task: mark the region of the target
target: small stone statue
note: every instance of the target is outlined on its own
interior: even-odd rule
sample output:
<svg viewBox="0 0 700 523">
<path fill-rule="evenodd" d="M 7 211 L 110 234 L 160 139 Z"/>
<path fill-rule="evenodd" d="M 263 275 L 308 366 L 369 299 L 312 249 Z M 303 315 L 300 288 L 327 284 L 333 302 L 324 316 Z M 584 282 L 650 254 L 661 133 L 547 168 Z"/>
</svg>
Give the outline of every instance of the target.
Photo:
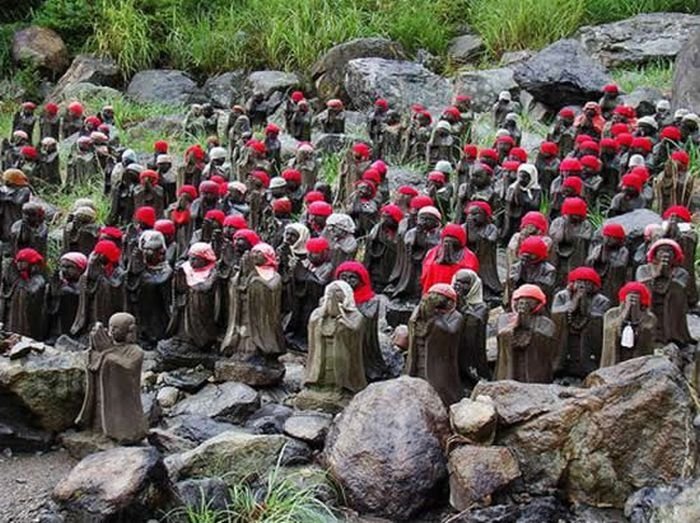
<svg viewBox="0 0 700 523">
<path fill-rule="evenodd" d="M 665 210 L 663 214 L 663 218 L 665 222 L 662 229 L 663 233 L 663 237 L 671 239 L 677 242 L 682 249 L 684 257 L 683 266 L 689 274 L 688 305 L 691 310 L 696 307 L 698 300 L 698 291 L 695 279 L 695 256 L 698 240 L 697 234 L 691 221 L 692 217 L 688 208 L 683 206 L 672 206 Z"/>
<path fill-rule="evenodd" d="M 538 181 L 538 175 L 537 168 L 532 164 L 520 164 L 517 170 L 517 179 L 507 187 L 505 194 L 505 209 L 504 228 L 501 235 L 505 242 L 509 241 L 511 237 L 518 229 L 522 216 L 532 211 L 538 211 L 540 207 L 541 197 L 541 190 Z"/>
<path fill-rule="evenodd" d="M 367 239 L 365 250 L 364 263 L 369 272 L 374 289 L 378 292 L 382 292 L 389 282 L 397 255 L 397 231 L 404 214 L 396 204 L 389 204 L 382 207 L 381 212 L 380 222 L 373 227 Z"/>
<path fill-rule="evenodd" d="M 613 304 L 617 305 L 617 295 L 619 290 L 626 281 L 629 261 L 629 251 L 625 245 L 626 233 L 622 225 L 615 223 L 608 223 L 603 226 L 602 233 L 603 239 L 602 243 L 593 247 L 586 263 L 589 266 L 593 267 L 600 277 L 602 282 L 601 291 Z"/>
<path fill-rule="evenodd" d="M 605 367 L 615 365 L 623 361 L 652 354 L 657 325 L 657 319 L 650 310 L 652 297 L 648 288 L 640 282 L 629 282 L 622 287 L 619 292 L 619 301 L 620 305 L 609 310 L 605 314 L 604 319 L 603 342 L 600 366 Z"/>
<path fill-rule="evenodd" d="M 543 291 L 535 285 L 524 284 L 513 292 L 512 312 L 502 314 L 498 320 L 497 330 L 498 352 L 495 374 L 495 379 L 500 380 L 508 379 L 531 383 L 551 383 L 553 378 L 556 331 L 554 323 L 544 315 L 547 299 Z"/>
<path fill-rule="evenodd" d="M 379 322 L 379 300 L 373 291 L 368 271 L 360 262 L 348 261 L 341 264 L 335 271 L 336 278 L 345 281 L 352 288 L 356 306 L 364 318 L 364 331 L 362 347 L 364 365 L 367 381 L 376 381 L 384 377 L 387 371 L 386 364 L 383 358 L 378 338 Z"/>
<path fill-rule="evenodd" d="M 2 283 L 0 290 L 0 314 L 5 330 L 38 340 L 44 340 L 48 331 L 48 326 L 46 321 L 45 298 L 47 284 L 43 271 L 44 258 L 39 252 L 30 248 L 18 250 L 13 260 L 3 272 Z"/>
<path fill-rule="evenodd" d="M 38 178 L 43 182 L 50 185 L 57 186 L 61 185 L 60 168 L 60 160 L 57 140 L 51 137 L 44 137 L 41 142 L 40 156 L 37 174 Z"/>
<path fill-rule="evenodd" d="M 166 215 L 173 223 L 175 227 L 175 231 L 176 259 L 186 256 L 193 230 L 194 221 L 191 212 L 192 203 L 197 197 L 197 191 L 195 187 L 190 185 L 182 185 L 177 192 L 177 201 L 170 206 L 166 211 Z"/>
<path fill-rule="evenodd" d="M 426 292 L 409 320 L 409 343 L 406 364 L 406 373 L 410 376 L 423 378 L 433 386 L 445 404 L 450 405 L 459 401 L 464 394 L 460 378 L 459 355 L 460 337 L 463 321 L 462 315 L 456 310 L 457 294 L 449 284 L 440 283 L 433 286 Z"/>
<path fill-rule="evenodd" d="M 599 292 L 602 284 L 601 279 L 597 272 L 589 267 L 578 267 L 568 274 L 568 287 L 558 292 L 554 298 L 552 306 L 552 318 L 556 327 L 558 346 L 558 361 L 554 370 L 557 375 L 582 378 L 598 368 L 602 349 L 603 317 L 610 307 L 610 300 Z"/>
<path fill-rule="evenodd" d="M 331 261 L 335 269 L 343 262 L 354 259 L 358 248 L 357 240 L 354 235 L 355 231 L 355 223 L 349 215 L 340 213 L 333 213 L 327 218 L 322 235 L 329 241 L 331 252 Z"/>
<path fill-rule="evenodd" d="M 316 157 L 313 145 L 308 143 L 300 143 L 294 158 L 289 163 L 289 167 L 302 173 L 301 189 L 304 194 L 313 189 L 317 181 L 319 166 L 319 162 Z"/>
<path fill-rule="evenodd" d="M 466 221 L 467 245 L 479 260 L 479 277 L 485 288 L 486 302 L 492 302 L 499 301 L 502 294 L 503 288 L 499 278 L 497 267 L 497 252 L 498 230 L 496 225 L 492 223 L 492 209 L 488 203 L 481 201 L 469 202 L 466 209 L 467 215 Z"/>
<path fill-rule="evenodd" d="M 441 232 L 439 244 L 428 251 L 423 261 L 420 279 L 423 295 L 435 284 L 440 283 L 450 284 L 455 273 L 461 269 L 469 269 L 479 272 L 479 261 L 475 255 L 466 245 L 466 232 L 462 226 L 455 224 L 447 224 Z"/>
<path fill-rule="evenodd" d="M 557 283 L 561 287 L 565 286 L 568 273 L 575 268 L 581 266 L 585 263 L 593 230 L 592 226 L 587 219 L 587 205 L 584 199 L 578 198 L 567 198 L 562 205 L 562 216 L 552 222 L 549 232 L 552 239 L 551 260 L 556 269 Z"/>
<path fill-rule="evenodd" d="M 137 442 L 145 437 L 147 428 L 141 400 L 141 374 L 143 359 L 143 352 L 137 344 L 137 327 L 135 318 L 127 313 L 116 313 L 109 318 L 109 327 L 106 331 L 101 323 L 96 323 L 90 334 L 90 345 L 86 370 L 86 393 L 82 408 L 75 422 L 79 425 L 123 444 Z"/>
<path fill-rule="evenodd" d="M 82 252 L 68 252 L 61 256 L 58 267 L 50 283 L 50 289 L 47 298 L 47 310 L 50 320 L 50 338 L 55 339 L 62 335 L 68 335 L 77 313 L 80 294 L 79 282 L 88 265 L 88 258 Z"/>
<path fill-rule="evenodd" d="M 49 137 L 58 140 L 60 135 L 61 117 L 58 115 L 59 109 L 58 105 L 52 102 L 49 102 L 44 105 L 39 124 L 40 130 L 40 138 L 42 139 Z"/>
<path fill-rule="evenodd" d="M 620 182 L 621 190 L 613 198 L 607 213 L 608 217 L 618 216 L 645 207 L 646 203 L 641 194 L 643 183 L 641 179 L 633 173 L 623 175 Z"/>
<path fill-rule="evenodd" d="M 33 202 L 27 202 L 22 207 L 22 219 L 12 224 L 11 233 L 10 255 L 12 256 L 23 248 L 31 248 L 37 251 L 43 256 L 47 255 L 48 228 L 44 221 L 45 213 L 44 209 L 40 204 Z"/>
<path fill-rule="evenodd" d="M 508 307 L 512 301 L 511 296 L 516 289 L 526 284 L 536 285 L 544 294 L 548 301 L 553 294 L 556 282 L 556 268 L 548 262 L 548 246 L 543 237 L 537 236 L 530 236 L 521 242 L 518 254 L 518 260 L 511 266 L 507 281 L 503 304 Z"/>
<path fill-rule="evenodd" d="M 155 210 L 157 217 L 162 216 L 165 206 L 165 199 L 163 186 L 159 185 L 160 176 L 157 171 L 146 169 L 139 174 L 139 185 L 134 188 L 133 199 L 135 208 L 147 207 L 151 207 Z"/>
<path fill-rule="evenodd" d="M 340 171 L 338 179 L 338 187 L 335 201 L 338 206 L 342 205 L 348 195 L 352 193 L 355 183 L 361 179 L 363 173 L 369 168 L 372 151 L 369 146 L 363 143 L 357 143 L 349 150 L 340 167 Z"/>
<path fill-rule="evenodd" d="M 486 332 L 489 314 L 489 309 L 483 298 L 482 283 L 477 273 L 469 269 L 461 269 L 453 276 L 452 285 L 457 295 L 457 310 L 462 314 L 464 323 L 460 338 L 459 361 L 460 375 L 464 383 L 474 383 L 481 378 L 490 379 L 491 373 L 488 364 L 486 350 Z"/>
<path fill-rule="evenodd" d="M 660 239 L 652 244 L 647 254 L 647 264 L 639 267 L 636 272 L 636 280 L 646 285 L 652 294 L 651 310 L 658 319 L 655 339 L 658 343 L 665 344 L 673 342 L 681 346 L 694 343 L 688 329 L 686 314 L 688 309 L 689 273 L 682 267 L 683 261 L 683 253 L 678 243 L 670 239 Z"/>
<path fill-rule="evenodd" d="M 547 218 L 541 213 L 537 211 L 530 211 L 521 218 L 519 233 L 517 231 L 511 238 L 507 246 L 506 253 L 506 274 L 510 274 L 510 270 L 512 266 L 518 259 L 520 246 L 525 239 L 531 236 L 541 236 L 547 245 L 548 250 L 551 245 L 551 239 L 547 236 L 549 225 Z"/>
<path fill-rule="evenodd" d="M 11 240 L 11 228 L 13 224 L 22 218 L 22 209 L 24 204 L 28 202 L 31 196 L 31 190 L 29 186 L 29 180 L 25 174 L 19 169 L 7 169 L 3 174 L 3 184 L 0 188 L 0 241 L 7 242 Z"/>
</svg>

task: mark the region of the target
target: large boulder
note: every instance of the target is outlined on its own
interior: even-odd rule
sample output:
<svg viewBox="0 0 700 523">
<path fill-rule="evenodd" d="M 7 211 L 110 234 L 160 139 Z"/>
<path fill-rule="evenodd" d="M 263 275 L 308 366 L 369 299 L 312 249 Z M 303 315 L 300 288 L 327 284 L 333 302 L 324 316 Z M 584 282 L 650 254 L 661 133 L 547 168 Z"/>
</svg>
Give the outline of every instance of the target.
<svg viewBox="0 0 700 523">
<path fill-rule="evenodd" d="M 250 73 L 247 78 L 245 83 L 246 93 L 249 95 L 253 93 L 263 93 L 266 99 L 276 92 L 285 93 L 301 86 L 301 82 L 298 76 L 294 73 L 270 70 L 258 71 Z"/>
<path fill-rule="evenodd" d="M 663 59 L 673 60 L 687 40 L 700 28 L 700 15 L 661 12 L 642 14 L 623 20 L 606 24 L 582 27 L 575 36 L 592 56 L 601 61 L 606 67 L 635 66 Z"/>
<path fill-rule="evenodd" d="M 311 70 L 312 78 L 315 82 L 318 94 L 322 99 L 339 98 L 349 101 L 345 91 L 344 82 L 347 64 L 351 60 L 370 57 L 390 59 L 401 59 L 406 57 L 401 44 L 384 38 L 376 37 L 354 39 L 331 48 L 314 64 Z"/>
<path fill-rule="evenodd" d="M 420 103 L 436 113 L 440 112 L 451 102 L 452 90 L 449 81 L 437 75 L 421 65 L 414 62 L 379 58 L 362 58 L 352 60 L 346 65 L 345 88 L 353 107 L 359 110 L 369 110 L 377 98 L 385 98 L 393 109 L 407 110 L 411 104 Z"/>
<path fill-rule="evenodd" d="M 462 65 L 472 62 L 482 54 L 485 50 L 485 46 L 481 37 L 475 33 L 466 33 L 466 34 L 456 37 L 450 42 L 447 52 L 448 59 L 453 63 Z"/>
<path fill-rule="evenodd" d="M 70 85 L 87 83 L 98 86 L 115 87 L 119 87 L 122 81 L 122 77 L 118 66 L 115 61 L 108 57 L 101 57 L 85 54 L 81 54 L 74 58 L 69 68 L 59 80 L 54 88 L 50 96 L 51 99 L 59 98 L 65 89 Z"/>
<path fill-rule="evenodd" d="M 246 77 L 246 72 L 240 71 L 232 71 L 213 76 L 207 79 L 203 87 L 203 89 L 209 101 L 216 107 L 228 109 L 240 101 L 243 95 L 243 90 Z"/>
<path fill-rule="evenodd" d="M 69 65 L 69 56 L 67 48 L 60 36 L 54 31 L 45 27 L 31 26 L 14 32 L 12 44 L 12 57 L 17 64 L 30 65 L 57 75 L 63 73 Z"/>
<path fill-rule="evenodd" d="M 83 102 L 96 99 L 109 100 L 114 100 L 122 97 L 122 93 L 112 87 L 96 85 L 91 83 L 84 82 L 80 82 L 66 85 L 63 89 L 57 92 L 53 99 L 59 101 L 66 101 L 79 100 Z"/>
<path fill-rule="evenodd" d="M 455 90 L 457 94 L 462 94 L 472 96 L 472 108 L 478 112 L 488 111 L 497 100 L 498 96 L 501 91 L 509 91 L 515 100 L 519 92 L 519 87 L 514 78 L 513 69 L 506 67 L 496 69 L 468 71 L 457 74 L 455 80 Z"/>
<path fill-rule="evenodd" d="M 325 457 L 330 473 L 339 482 L 351 507 L 358 511 L 392 519 L 405 520 L 428 504 L 433 499 L 436 490 L 446 477 L 446 461 L 443 450 L 449 431 L 447 412 L 435 390 L 423 379 L 404 376 L 399 378 L 372 384 L 354 397 L 348 406 L 335 421 L 326 440 Z"/>
<path fill-rule="evenodd" d="M 146 70 L 136 73 L 132 78 L 127 89 L 127 94 L 134 100 L 141 103 L 155 103 L 169 105 L 184 105 L 203 100 L 203 96 L 195 81 L 185 72 L 177 70 L 161 69 L 157 70 Z"/>
<path fill-rule="evenodd" d="M 622 508 L 627 497 L 641 486 L 661 484 L 689 476 L 694 469 L 696 444 L 693 426 L 693 406 L 686 383 L 679 369 L 663 356 L 652 356 L 630 360 L 613 367 L 600 369 L 587 377 L 582 388 L 520 383 L 512 381 L 482 382 L 475 387 L 473 395 L 485 394 L 493 398 L 499 418 L 499 428 L 496 443 L 510 448 L 517 456 L 525 485 L 531 493 L 544 493 L 560 487 L 569 500 L 576 503 Z"/>
<path fill-rule="evenodd" d="M 252 388 L 244 384 L 235 382 L 227 382 L 219 385 L 209 384 L 196 394 L 192 395 L 175 405 L 171 413 L 176 416 L 181 415 L 202 415 L 219 421 L 235 423 L 242 423 L 260 407 L 260 401 L 258 393 Z"/>
<path fill-rule="evenodd" d="M 172 500 L 173 490 L 163 461 L 157 450 L 152 447 L 120 447 L 90 455 L 78 463 L 71 471 L 67 478 L 58 483 L 53 492 L 53 498 L 68 521 L 144 521 L 154 516 Z"/>
<path fill-rule="evenodd" d="M 18 359 L 0 358 L 0 421 L 27 423 L 31 427 L 53 432 L 65 430 L 73 425 L 82 405 L 84 393 L 84 378 L 85 358 L 84 354 L 58 351 L 50 347 L 37 344 L 43 346 L 43 352 L 32 351 L 25 357 Z"/>
<path fill-rule="evenodd" d="M 697 88 L 700 83 L 700 31 L 697 31 L 686 43 L 677 55 L 674 67 L 674 74 L 672 88 L 672 105 L 674 109 L 685 108 L 695 112 L 700 112 L 700 89 Z"/>
<path fill-rule="evenodd" d="M 520 87 L 530 92 L 536 100 L 558 109 L 567 105 L 582 104 L 590 100 L 597 100 L 602 94 L 602 87 L 613 80 L 601 63 L 591 58 L 587 52 L 577 40 L 565 39 L 554 43 L 539 52 L 530 59 L 515 66 L 514 77 Z"/>
</svg>

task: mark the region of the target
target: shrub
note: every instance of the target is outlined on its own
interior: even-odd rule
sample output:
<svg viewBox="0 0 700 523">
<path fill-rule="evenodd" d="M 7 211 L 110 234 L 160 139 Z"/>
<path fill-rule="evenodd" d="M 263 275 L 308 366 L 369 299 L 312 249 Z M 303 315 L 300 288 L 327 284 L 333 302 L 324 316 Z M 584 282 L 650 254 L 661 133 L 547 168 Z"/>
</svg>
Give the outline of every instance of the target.
<svg viewBox="0 0 700 523">
<path fill-rule="evenodd" d="M 50 28 L 56 31 L 63 39 L 71 52 L 75 53 L 81 50 L 87 39 L 93 33 L 93 23 L 97 16 L 96 3 L 92 0 L 46 0 L 34 14 L 33 19 L 34 24 Z"/>
</svg>

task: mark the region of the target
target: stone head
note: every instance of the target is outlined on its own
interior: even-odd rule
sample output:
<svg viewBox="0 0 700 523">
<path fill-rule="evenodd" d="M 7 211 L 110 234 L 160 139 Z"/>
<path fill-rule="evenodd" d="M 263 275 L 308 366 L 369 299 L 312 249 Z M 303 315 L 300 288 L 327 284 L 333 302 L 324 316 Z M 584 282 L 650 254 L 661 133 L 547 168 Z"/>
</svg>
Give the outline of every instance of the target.
<svg viewBox="0 0 700 523">
<path fill-rule="evenodd" d="M 135 343 L 137 338 L 136 320 L 135 317 L 128 313 L 121 312 L 112 315 L 109 320 L 108 333 L 115 343 Z"/>
</svg>

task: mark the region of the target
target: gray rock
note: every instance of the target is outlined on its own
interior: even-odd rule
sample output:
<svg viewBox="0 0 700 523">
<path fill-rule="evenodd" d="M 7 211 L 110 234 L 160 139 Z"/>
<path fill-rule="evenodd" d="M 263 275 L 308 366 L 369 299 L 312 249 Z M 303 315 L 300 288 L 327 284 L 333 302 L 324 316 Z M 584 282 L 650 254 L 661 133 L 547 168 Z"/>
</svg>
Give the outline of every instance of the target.
<svg viewBox="0 0 700 523">
<path fill-rule="evenodd" d="M 634 107 L 638 118 L 644 116 L 650 116 L 654 115 L 656 102 L 664 97 L 662 93 L 658 89 L 647 87 L 640 87 L 628 94 L 623 94 L 622 99 L 624 104 Z"/>
<path fill-rule="evenodd" d="M 50 97 L 53 98 L 59 98 L 65 89 L 71 85 L 81 83 L 87 83 L 99 86 L 113 87 L 116 88 L 121 86 L 122 78 L 119 68 L 113 59 L 106 57 L 99 57 L 86 54 L 82 54 L 75 57 L 69 68 L 59 80 L 54 89 Z"/>
<path fill-rule="evenodd" d="M 255 93 L 262 92 L 266 98 L 270 98 L 274 93 L 278 92 L 283 94 L 293 89 L 299 88 L 301 84 L 299 77 L 294 73 L 290 73 L 281 71 L 268 70 L 264 71 L 257 71 L 249 74 L 246 80 L 245 85 L 246 96 Z"/>
<path fill-rule="evenodd" d="M 624 509 L 624 513 L 631 523 L 674 523 L 700 521 L 700 480 L 695 479 L 691 480 L 674 482 L 668 485 L 661 485 L 654 487 L 644 487 L 637 491 L 627 499 Z"/>
<path fill-rule="evenodd" d="M 122 94 L 117 90 L 111 87 L 97 85 L 85 82 L 67 84 L 62 90 L 54 99 L 67 101 L 76 100 L 84 101 L 99 98 L 105 100 L 112 100 L 121 98 Z"/>
<path fill-rule="evenodd" d="M 530 92 L 536 100 L 558 109 L 569 104 L 581 104 L 593 99 L 597 100 L 602 94 L 602 87 L 613 80 L 600 63 L 589 57 L 587 52 L 578 41 L 571 39 L 564 39 L 550 45 L 528 60 L 517 65 L 514 70 L 514 78 L 521 88 Z"/>
<path fill-rule="evenodd" d="M 56 75 L 63 73 L 69 65 L 69 56 L 67 48 L 60 36 L 52 29 L 36 26 L 30 26 L 15 32 L 12 41 L 12 58 L 17 64 L 33 66 Z"/>
<path fill-rule="evenodd" d="M 503 53 L 499 62 L 499 65 L 504 66 L 512 66 L 518 63 L 528 60 L 533 55 L 533 51 L 529 50 L 521 50 L 508 52 Z"/>
<path fill-rule="evenodd" d="M 450 406 L 449 411 L 451 427 L 458 434 L 475 443 L 480 443 L 491 444 L 495 436 L 497 420 L 496 411 L 492 400 L 487 397 L 479 397 L 474 400 L 467 398 L 462 399 L 461 401 Z"/>
<path fill-rule="evenodd" d="M 143 103 L 152 103 L 181 106 L 203 100 L 202 93 L 193 79 L 186 73 L 182 71 L 166 69 L 140 71 L 133 76 L 127 88 L 127 93 L 133 100 Z"/>
<path fill-rule="evenodd" d="M 179 398 L 180 392 L 176 387 L 169 386 L 165 386 L 158 390 L 156 398 L 158 402 L 161 407 L 167 409 L 173 407 L 177 402 Z"/>
<path fill-rule="evenodd" d="M 254 412 L 258 409 L 260 404 L 258 394 L 255 390 L 245 384 L 233 382 L 229 382 L 218 385 L 210 384 L 197 393 L 178 403 L 172 410 L 172 415 L 196 414 L 203 415 L 221 421 L 236 423 L 242 423 Z"/>
<path fill-rule="evenodd" d="M 214 372 L 214 377 L 216 381 L 233 381 L 243 383 L 255 387 L 270 387 L 278 384 L 283 380 L 285 369 L 284 365 L 279 362 L 267 362 L 262 359 L 255 361 L 243 361 L 232 358 L 227 359 L 222 359 L 216 362 Z"/>
<path fill-rule="evenodd" d="M 165 420 L 166 429 L 175 435 L 193 442 L 199 444 L 224 432 L 232 430 L 237 427 L 229 423 L 217 421 L 198 413 L 193 415 L 183 415 L 171 417 Z"/>
<path fill-rule="evenodd" d="M 333 419 L 331 415 L 317 412 L 298 412 L 287 419 L 284 424 L 284 433 L 289 436 L 305 442 L 314 447 L 322 447 L 328 431 Z"/>
<path fill-rule="evenodd" d="M 374 37 L 354 39 L 340 44 L 329 49 L 312 67 L 311 73 L 319 95 L 322 99 L 340 98 L 347 102 L 350 101 L 345 90 L 344 83 L 347 63 L 351 60 L 370 57 L 390 59 L 400 59 L 405 58 L 404 50 L 399 43 L 383 38 Z"/>
<path fill-rule="evenodd" d="M 230 500 L 228 487 L 224 481 L 219 478 L 202 478 L 200 479 L 191 479 L 179 482 L 175 486 L 176 493 L 179 501 L 185 507 L 197 510 L 204 506 L 213 511 L 225 510 Z"/>
<path fill-rule="evenodd" d="M 418 172 L 406 169 L 405 167 L 396 167 L 392 165 L 389 168 L 387 176 L 390 192 L 393 193 L 398 190 L 398 188 L 404 185 L 408 185 L 413 187 L 420 191 L 424 187 L 425 181 L 425 176 Z"/>
<path fill-rule="evenodd" d="M 455 510 L 462 511 L 476 503 L 484 503 L 489 504 L 491 496 L 498 491 L 506 487 L 521 475 L 517 460 L 509 449 L 504 447 L 485 447 L 465 445 L 457 448 L 450 452 L 448 464 L 448 469 L 450 477 L 450 504 Z"/>
<path fill-rule="evenodd" d="M 450 82 L 416 63 L 407 61 L 391 60 L 380 58 L 363 58 L 351 60 L 347 65 L 344 86 L 354 109 L 365 111 L 370 109 L 377 98 L 385 98 L 395 110 L 408 110 L 411 104 L 421 103 L 434 112 L 439 113 L 451 102 L 452 92 Z"/>
<path fill-rule="evenodd" d="M 494 69 L 469 71 L 460 73 L 455 77 L 455 92 L 460 95 L 464 94 L 472 97 L 472 106 L 475 111 L 480 112 L 488 111 L 496 101 L 501 91 L 509 91 L 516 98 L 520 90 L 515 80 L 512 69 L 508 67 Z"/>
<path fill-rule="evenodd" d="M 220 355 L 215 351 L 201 351 L 185 341 L 175 338 L 168 339 L 159 341 L 156 350 L 158 356 L 159 366 L 162 370 L 170 371 L 185 367 L 190 368 L 194 368 L 200 365 L 208 369 L 213 369 L 216 362 L 220 359 Z"/>
<path fill-rule="evenodd" d="M 422 508 L 434 497 L 436 487 L 446 478 L 446 460 L 442 450 L 449 433 L 447 412 L 435 390 L 425 380 L 404 376 L 399 378 L 372 384 L 355 396 L 349 405 L 335 421 L 326 440 L 325 459 L 330 473 L 344 490 L 349 506 L 357 511 L 391 519 L 406 520 Z"/>
<path fill-rule="evenodd" d="M 672 88 L 672 105 L 674 110 L 682 108 L 686 108 L 694 112 L 700 112 L 700 91 L 697 87 L 700 83 L 700 60 L 697 59 L 700 54 L 700 30 L 696 34 L 689 39 L 678 54 L 675 61 L 674 68 L 674 74 Z"/>
<path fill-rule="evenodd" d="M 157 512 L 168 504 L 173 498 L 173 490 L 160 454 L 152 447 L 119 447 L 86 457 L 73 468 L 67 477 L 58 483 L 51 496 L 69 521 L 144 521 L 149 517 L 155 517 Z"/>
<path fill-rule="evenodd" d="M 244 86 L 246 75 L 245 71 L 232 71 L 209 77 L 204 84 L 203 89 L 208 100 L 216 107 L 224 109 L 229 109 L 241 99 L 243 95 Z"/>
<path fill-rule="evenodd" d="M 244 426 L 257 434 L 279 434 L 283 433 L 285 421 L 293 414 L 293 410 L 289 407 L 275 403 L 270 403 L 263 406 L 250 417 Z"/>
<path fill-rule="evenodd" d="M 148 443 L 156 448 L 160 452 L 166 455 L 174 454 L 184 452 L 195 448 L 197 444 L 189 440 L 179 436 L 170 430 L 158 428 L 153 428 L 148 431 L 147 437 Z"/>
<path fill-rule="evenodd" d="M 356 138 L 347 134 L 338 134 L 324 133 L 317 136 L 314 140 L 314 144 L 317 150 L 318 151 L 325 154 L 337 154 L 347 150 L 358 140 Z"/>
<path fill-rule="evenodd" d="M 679 13 L 661 12 L 657 13 L 640 14 L 631 18 L 611 23 L 593 26 L 586 26 L 579 29 L 575 36 L 590 54 L 608 67 L 640 65 L 659 60 L 673 60 L 684 44 L 700 27 L 700 15 L 692 15 Z"/>
<path fill-rule="evenodd" d="M 303 364 L 296 362 L 285 362 L 285 372 L 283 384 L 284 388 L 291 393 L 299 392 L 302 388 L 305 373 L 305 369 Z"/>
<path fill-rule="evenodd" d="M 61 444 L 73 458 L 80 460 L 92 454 L 112 449 L 120 446 L 116 442 L 110 439 L 103 434 L 89 431 L 75 431 L 71 430 L 61 434 L 59 440 Z"/>
<path fill-rule="evenodd" d="M 0 448 L 4 449 L 8 448 L 16 452 L 25 452 L 44 451 L 48 449 L 53 438 L 49 432 L 32 428 L 28 424 L 20 422 L 16 419 L 3 419 L 9 417 L 2 415 L 0 422 Z"/>
<path fill-rule="evenodd" d="M 662 224 L 662 217 L 655 212 L 648 209 L 639 209 L 632 212 L 608 219 L 603 223 L 617 223 L 623 226 L 628 236 L 632 239 L 637 239 L 643 237 L 644 230 L 647 225 L 654 224 Z"/>
<path fill-rule="evenodd" d="M 158 424 L 163 414 L 161 407 L 156 398 L 156 392 L 141 392 L 141 398 L 144 415 L 149 426 L 153 426 Z"/>
<path fill-rule="evenodd" d="M 474 33 L 469 33 L 457 37 L 452 40 L 447 51 L 448 59 L 457 64 L 467 64 L 480 56 L 485 50 L 485 46 L 481 37 Z"/>
<path fill-rule="evenodd" d="M 202 367 L 192 369 L 185 368 L 173 370 L 162 375 L 163 383 L 189 393 L 195 393 L 202 389 L 208 382 L 212 376 L 212 372 Z"/>
</svg>

